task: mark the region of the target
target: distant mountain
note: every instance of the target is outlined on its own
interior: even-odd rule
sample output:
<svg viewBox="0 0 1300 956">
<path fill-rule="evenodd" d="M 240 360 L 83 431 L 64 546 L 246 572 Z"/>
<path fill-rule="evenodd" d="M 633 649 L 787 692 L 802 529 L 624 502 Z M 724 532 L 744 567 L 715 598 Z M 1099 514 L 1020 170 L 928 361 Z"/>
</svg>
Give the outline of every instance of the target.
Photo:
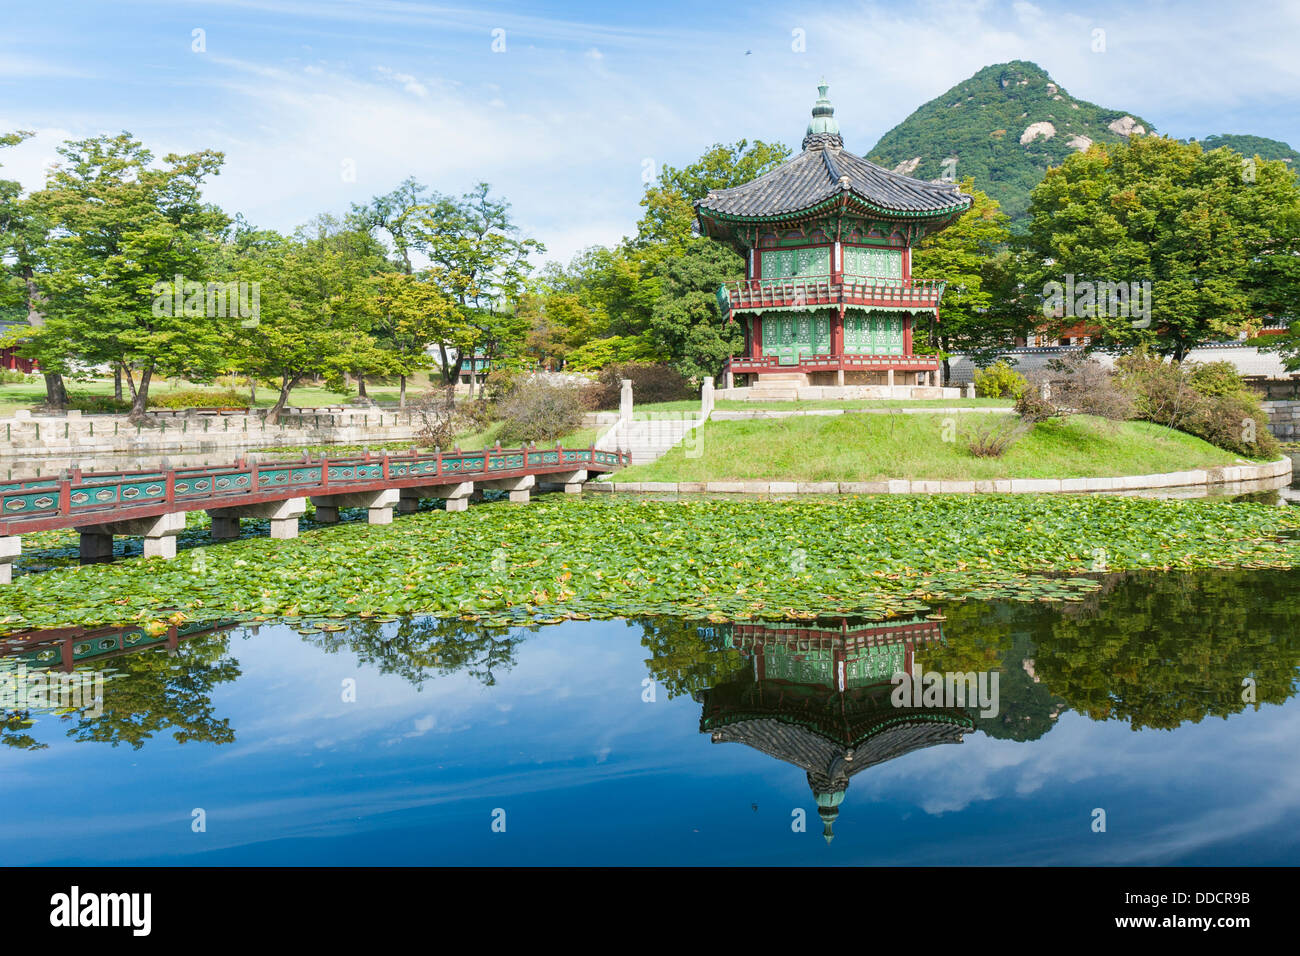
<svg viewBox="0 0 1300 956">
<path fill-rule="evenodd" d="M 919 179 L 941 179 L 950 170 L 953 178 L 975 177 L 975 185 L 997 200 L 1012 219 L 1021 219 L 1029 206 L 1029 192 L 1040 183 L 1049 166 L 1059 165 L 1070 153 L 1086 149 L 1095 142 L 1121 142 L 1156 130 L 1148 121 L 1133 113 L 1110 109 L 1072 97 L 1037 64 L 1024 59 L 990 65 L 924 105 L 884 135 L 866 155 L 872 162 Z M 1281 141 L 1257 136 L 1219 134 L 1199 141 L 1208 150 L 1226 146 L 1246 156 L 1283 160 L 1300 173 L 1300 153 Z"/>
<path fill-rule="evenodd" d="M 1284 160 L 1290 169 L 1300 171 L 1300 153 L 1284 142 L 1251 135 L 1221 134 L 1209 136 L 1199 141 L 1203 149 L 1207 151 L 1226 146 L 1247 157 L 1257 156 L 1265 160 Z"/>
<path fill-rule="evenodd" d="M 1014 218 L 1022 216 L 1029 205 L 1029 192 L 1038 184 L 1049 166 L 1057 166 L 1073 152 L 1085 149 L 1097 141 L 1120 142 L 1131 136 L 1155 131 L 1150 123 L 1138 115 L 1073 98 L 1036 63 L 1014 60 L 988 66 L 921 107 L 882 137 L 866 156 L 873 162 L 920 179 L 939 179 L 945 174 L 944 161 L 955 158 L 951 173 L 957 180 L 973 175 L 976 185 L 1002 204 L 1002 210 Z"/>
</svg>

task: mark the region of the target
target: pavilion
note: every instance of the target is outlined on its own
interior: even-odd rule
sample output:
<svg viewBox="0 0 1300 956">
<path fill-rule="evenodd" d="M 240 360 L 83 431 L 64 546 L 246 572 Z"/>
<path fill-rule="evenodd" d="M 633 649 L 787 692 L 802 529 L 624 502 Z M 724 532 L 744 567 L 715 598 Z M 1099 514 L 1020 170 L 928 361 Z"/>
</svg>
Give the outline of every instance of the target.
<svg viewBox="0 0 1300 956">
<path fill-rule="evenodd" d="M 724 284 L 717 293 L 723 320 L 741 322 L 745 335 L 744 353 L 728 360 L 721 381 L 736 398 L 956 397 L 940 391 L 942 364 L 937 355 L 915 353 L 913 346 L 918 321 L 936 321 L 945 283 L 912 277 L 912 249 L 922 238 L 951 224 L 970 207 L 971 199 L 953 183 L 923 181 L 889 171 L 846 150 L 823 81 L 799 155 L 747 184 L 712 191 L 695 203 L 700 234 L 729 245 L 746 260 L 745 278 Z M 750 387 L 736 389 L 738 376 Z"/>
</svg>

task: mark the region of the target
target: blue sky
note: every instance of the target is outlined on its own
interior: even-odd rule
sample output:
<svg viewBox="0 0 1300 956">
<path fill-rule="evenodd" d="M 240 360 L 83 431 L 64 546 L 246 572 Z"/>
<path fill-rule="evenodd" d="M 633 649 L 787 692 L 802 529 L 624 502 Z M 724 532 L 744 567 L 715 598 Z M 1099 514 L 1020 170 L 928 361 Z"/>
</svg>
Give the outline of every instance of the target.
<svg viewBox="0 0 1300 956">
<path fill-rule="evenodd" d="M 451 194 L 484 179 L 513 203 L 518 222 L 562 260 L 591 243 L 612 243 L 635 228 L 644 169 L 690 162 L 712 143 L 759 138 L 798 144 L 822 74 L 828 79 L 848 148 L 863 152 L 912 110 L 988 64 L 1018 58 L 1035 60 L 1074 96 L 1141 114 L 1163 132 L 1180 137 L 1225 132 L 1251 133 L 1300 144 L 1300 4 L 1278 0 L 1243 3 L 818 2 L 814 3 L 483 3 L 458 7 L 406 0 L 95 0 L 0 0 L 0 129 L 33 129 L 40 135 L 4 156 L 4 174 L 36 187 L 60 140 L 128 129 L 157 152 L 221 149 L 228 161 L 208 196 L 259 225 L 289 230 L 312 216 L 387 191 L 408 174 Z M 1106 30 L 1106 52 L 1091 51 L 1094 29 Z M 493 31 L 504 31 L 504 51 L 493 52 Z M 194 30 L 202 30 L 203 52 L 195 52 Z"/>
</svg>

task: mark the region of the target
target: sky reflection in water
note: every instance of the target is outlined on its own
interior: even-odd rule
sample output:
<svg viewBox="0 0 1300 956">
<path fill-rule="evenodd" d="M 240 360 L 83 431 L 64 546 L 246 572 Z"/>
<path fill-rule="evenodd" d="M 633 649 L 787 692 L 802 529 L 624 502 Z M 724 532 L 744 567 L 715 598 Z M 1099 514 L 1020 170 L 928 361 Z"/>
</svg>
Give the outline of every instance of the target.
<svg viewBox="0 0 1300 956">
<path fill-rule="evenodd" d="M 491 630 L 451 621 L 372 625 L 304 636 L 284 625 L 244 626 L 175 642 L 174 657 L 155 646 L 107 662 L 125 673 L 106 684 L 106 716 L 80 722 L 39 713 L 26 728 L 11 722 L 0 746 L 0 863 L 359 864 L 1293 864 L 1300 860 L 1300 708 L 1293 699 L 1300 648 L 1295 572 L 1120 577 L 1087 601 L 1063 607 L 998 603 L 949 605 L 943 622 L 818 622 L 822 635 L 671 620 L 569 622 L 535 630 Z M 897 715 L 878 676 L 913 651 L 918 670 L 1000 670 L 1001 713 L 993 720 L 958 711 L 881 731 Z M 831 776 L 797 762 L 818 749 L 842 754 Z M 1258 681 L 1259 709 L 1240 703 L 1242 677 Z M 814 789 L 835 821 L 827 844 Z M 1094 807 L 1107 811 L 1107 832 L 1091 831 Z M 206 811 L 206 833 L 191 832 L 193 809 Z M 348 678 L 356 679 L 356 703 L 341 699 Z M 491 829 L 497 809 L 505 810 L 505 833 Z M 857 760 L 846 764 L 841 729 Z M 646 701 L 645 678 L 654 677 L 654 701 Z M 791 829 L 800 808 L 807 830 Z M 837 662 L 848 661 L 842 692 Z"/>
</svg>

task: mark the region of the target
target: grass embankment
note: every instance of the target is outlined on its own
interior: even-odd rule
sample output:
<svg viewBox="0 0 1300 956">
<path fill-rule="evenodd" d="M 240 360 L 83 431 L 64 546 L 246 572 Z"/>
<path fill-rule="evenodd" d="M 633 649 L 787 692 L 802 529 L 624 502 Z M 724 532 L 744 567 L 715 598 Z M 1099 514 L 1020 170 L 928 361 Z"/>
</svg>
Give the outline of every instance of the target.
<svg viewBox="0 0 1300 956">
<path fill-rule="evenodd" d="M 460 616 L 503 626 L 522 619 L 668 613 L 720 620 L 801 618 L 821 613 L 909 614 L 941 599 L 1076 600 L 1099 582 L 1076 576 L 1103 566 L 1106 570 L 1300 567 L 1300 539 L 1279 536 L 1300 530 L 1300 511 L 1239 502 L 1033 496 L 860 496 L 769 501 L 726 499 L 660 500 L 553 495 L 524 506 L 487 502 L 460 513 L 431 510 L 399 517 L 390 525 L 304 526 L 297 540 L 254 538 L 210 545 L 198 531 L 183 536 L 176 560 L 142 558 L 21 575 L 0 592 L 0 629 L 136 623 L 159 629 L 164 619 L 380 617 L 408 613 Z M 24 537 L 25 549 L 75 548 L 73 532 L 47 532 Z"/>
<path fill-rule="evenodd" d="M 382 454 L 385 450 L 396 455 L 414 449 L 427 453 L 433 450 L 418 445 L 411 441 L 391 441 L 371 444 L 325 444 L 294 446 L 284 446 L 256 449 L 255 453 L 261 456 L 282 454 L 296 456 L 306 453 L 313 456 L 327 455 L 337 457 L 361 454 L 368 450 L 373 454 Z M 473 451 L 494 447 L 502 423 L 494 423 L 484 429 L 459 435 L 453 441 L 464 451 Z M 588 448 L 603 431 L 603 427 L 579 428 L 557 439 L 565 448 Z M 452 451 L 450 444 L 444 451 Z"/>
<path fill-rule="evenodd" d="M 1114 423 L 1084 415 L 1039 423 L 1000 458 L 978 458 L 970 453 L 964 436 L 972 428 L 992 425 L 989 416 L 920 414 L 817 416 L 741 421 L 709 421 L 696 434 L 655 462 L 618 471 L 615 480 L 668 482 L 724 480 L 858 481 L 896 479 L 969 480 L 1100 477 L 1171 472 L 1230 464 L 1239 458 L 1190 435 L 1143 422 Z"/>
<path fill-rule="evenodd" d="M 715 401 L 715 409 L 730 411 L 901 408 L 1013 407 L 1015 403 L 1009 399 L 983 398 L 958 398 L 954 399 L 877 399 L 787 401 L 774 401 L 762 402 L 724 399 Z M 700 401 L 696 399 L 635 405 L 636 412 L 682 411 L 699 411 Z"/>
</svg>

